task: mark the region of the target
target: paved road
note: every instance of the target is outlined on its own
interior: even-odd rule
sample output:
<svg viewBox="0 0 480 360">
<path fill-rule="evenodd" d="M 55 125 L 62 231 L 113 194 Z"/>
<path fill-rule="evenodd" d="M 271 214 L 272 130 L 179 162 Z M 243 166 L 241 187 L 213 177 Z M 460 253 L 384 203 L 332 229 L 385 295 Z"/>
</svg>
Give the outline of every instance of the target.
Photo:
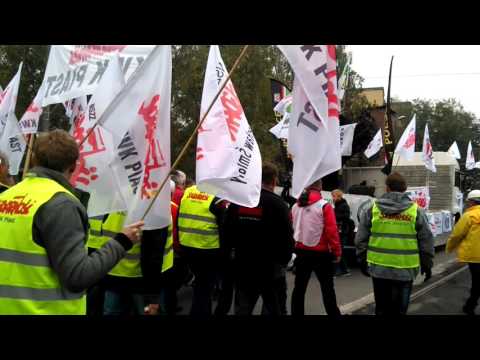
<svg viewBox="0 0 480 360">
<path fill-rule="evenodd" d="M 335 279 L 335 285 L 338 303 L 342 313 L 350 313 L 373 314 L 373 308 L 367 306 L 369 302 L 373 302 L 373 297 L 371 279 L 363 276 L 357 268 L 351 269 L 352 275 L 348 277 L 340 277 Z M 306 315 L 324 315 L 325 312 L 322 300 L 320 286 L 314 274 L 312 275 L 306 295 L 305 310 Z M 453 263 L 454 257 L 452 254 L 446 254 L 441 248 L 436 250 L 435 263 L 436 269 L 434 273 L 440 274 Z M 186 287 L 179 292 L 179 304 L 184 308 L 179 314 L 187 315 L 190 308 L 192 293 L 192 288 Z M 291 294 L 293 289 L 294 281 L 294 276 L 290 271 L 287 274 L 288 296 L 287 303 L 288 312 L 290 313 Z M 254 314 L 260 314 L 263 301 L 259 300 L 254 310 Z M 414 284 L 420 286 L 423 281 L 423 276 L 419 276 Z"/>
</svg>

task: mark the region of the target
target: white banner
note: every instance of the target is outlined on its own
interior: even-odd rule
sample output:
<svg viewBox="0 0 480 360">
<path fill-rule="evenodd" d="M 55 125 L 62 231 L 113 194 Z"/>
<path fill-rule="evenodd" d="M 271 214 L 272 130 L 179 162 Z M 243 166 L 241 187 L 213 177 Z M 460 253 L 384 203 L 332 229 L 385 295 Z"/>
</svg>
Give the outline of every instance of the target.
<svg viewBox="0 0 480 360">
<path fill-rule="evenodd" d="M 448 150 L 448 153 L 453 156 L 453 157 L 457 159 L 461 159 L 461 157 L 459 149 L 457 144 L 455 140 L 454 142 L 450 147 Z"/>
<path fill-rule="evenodd" d="M 61 103 L 71 99 L 86 95 L 92 94 L 99 83 L 107 67 L 110 60 L 114 53 L 118 53 L 120 57 L 120 62 L 126 79 L 128 79 L 154 48 L 154 45 L 52 45 L 43 81 L 46 87 L 43 106 L 56 103 Z"/>
<path fill-rule="evenodd" d="M 19 127 L 18 120 L 15 114 L 15 110 L 18 94 L 21 73 L 23 63 L 21 63 L 16 74 L 2 94 L 2 97 L 0 105 L 0 151 L 8 158 L 9 164 L 9 175 L 17 175 L 19 171 L 21 162 L 26 148 L 26 143 Z"/>
<path fill-rule="evenodd" d="M 427 169 L 435 173 L 436 171 L 435 161 L 432 147 L 429 136 L 428 126 L 426 123 L 425 128 L 424 137 L 423 141 L 422 152 L 422 157 L 424 162 Z"/>
<path fill-rule="evenodd" d="M 466 165 L 465 165 L 467 170 L 471 170 L 475 168 L 475 162 L 474 155 L 471 143 L 471 141 L 469 141 L 467 150 L 466 161 Z"/>
<path fill-rule="evenodd" d="M 328 87 L 331 82 L 332 76 L 336 76 L 336 69 L 327 69 L 327 54 L 331 57 L 335 58 L 335 46 L 319 45 L 277 45 L 289 62 L 295 74 L 295 79 L 299 79 L 305 93 L 317 115 L 315 120 L 327 128 L 328 116 Z M 335 89 L 337 86 L 335 79 Z"/>
<path fill-rule="evenodd" d="M 324 67 L 329 74 L 327 88 L 328 103 L 322 111 L 329 115 L 325 127 L 317 114 L 298 76 L 294 78 L 292 122 L 290 120 L 288 149 L 293 158 L 292 196 L 298 198 L 305 188 L 323 177 L 341 168 L 341 157 L 339 125 L 338 117 L 339 113 L 339 104 L 336 92 L 336 60 L 330 56 L 332 52 L 328 50 L 329 56 Z M 322 82 L 317 80 L 317 93 L 323 93 L 323 87 Z M 321 53 L 327 53 L 327 47 L 336 48 L 332 45 L 324 45 Z"/>
<path fill-rule="evenodd" d="M 340 135 L 341 155 L 344 156 L 351 156 L 352 152 L 352 149 L 354 133 L 357 123 L 353 123 L 355 124 L 350 124 L 342 126 L 340 126 Z"/>
<path fill-rule="evenodd" d="M 200 190 L 230 201 L 241 206 L 254 207 L 258 205 L 261 189 L 262 160 L 259 149 L 231 80 L 229 80 L 198 132 L 196 166 L 196 181 Z M 211 102 L 228 75 L 226 68 L 217 45 L 212 45 L 210 49 L 203 90 L 200 119 L 202 118 Z"/>
<path fill-rule="evenodd" d="M 417 203 L 419 207 L 426 210 L 429 208 L 430 200 L 429 192 L 429 188 L 425 186 L 426 187 L 408 187 L 405 193 L 406 193 L 413 202 Z"/>
<path fill-rule="evenodd" d="M 413 158 L 415 150 L 415 137 L 416 131 L 415 133 L 416 123 L 416 117 L 415 113 L 412 119 L 403 133 L 395 149 L 395 153 L 399 156 L 403 157 L 408 160 L 410 160 Z"/>
<path fill-rule="evenodd" d="M 101 126 L 112 132 L 114 145 L 118 152 L 111 166 L 123 196 L 128 206 L 127 224 L 141 219 L 163 181 L 168 175 L 170 171 L 170 110 L 172 63 L 170 46 L 164 45 L 159 45 L 152 52 L 135 75 L 130 78 L 127 83 L 106 109 L 99 119 Z M 171 223 L 170 200 L 170 188 L 167 182 L 145 219 L 145 230 L 162 228 L 167 226 Z"/>
<path fill-rule="evenodd" d="M 382 132 L 380 128 L 372 140 L 369 144 L 366 150 L 364 151 L 364 155 L 368 158 L 370 158 L 380 151 L 383 145 L 382 136 Z"/>
<path fill-rule="evenodd" d="M 287 116 L 287 119 L 283 119 L 280 121 L 273 127 L 269 130 L 276 138 L 288 140 L 289 119 Z"/>
<path fill-rule="evenodd" d="M 42 84 L 39 89 L 35 97 L 20 120 L 19 123 L 20 128 L 23 134 L 34 134 L 38 132 L 38 129 L 40 117 L 43 111 L 42 107 L 42 103 L 45 89 L 44 84 Z"/>
<path fill-rule="evenodd" d="M 71 181 L 72 185 L 90 193 L 90 199 L 88 205 L 88 216 L 92 217 L 125 210 L 127 207 L 115 180 L 115 175 L 109 165 L 113 160 L 116 153 L 114 149 L 112 135 L 106 130 L 97 126 L 80 148 L 80 154 L 75 171 L 72 176 Z M 88 117 L 82 114 L 75 125 L 74 136 L 78 143 L 82 141 L 88 132 L 94 125 L 107 106 L 120 91 L 125 84 L 118 57 L 113 57 L 98 87 L 92 96 L 88 105 Z"/>
</svg>

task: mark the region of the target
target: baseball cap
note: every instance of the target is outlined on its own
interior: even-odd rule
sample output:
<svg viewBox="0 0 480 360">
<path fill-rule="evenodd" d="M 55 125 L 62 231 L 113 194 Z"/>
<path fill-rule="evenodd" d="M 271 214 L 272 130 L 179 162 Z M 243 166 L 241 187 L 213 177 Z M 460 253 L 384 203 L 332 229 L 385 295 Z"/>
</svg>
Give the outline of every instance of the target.
<svg viewBox="0 0 480 360">
<path fill-rule="evenodd" d="M 469 192 L 467 196 L 467 200 L 473 200 L 480 201 L 480 190 L 473 190 Z"/>
</svg>

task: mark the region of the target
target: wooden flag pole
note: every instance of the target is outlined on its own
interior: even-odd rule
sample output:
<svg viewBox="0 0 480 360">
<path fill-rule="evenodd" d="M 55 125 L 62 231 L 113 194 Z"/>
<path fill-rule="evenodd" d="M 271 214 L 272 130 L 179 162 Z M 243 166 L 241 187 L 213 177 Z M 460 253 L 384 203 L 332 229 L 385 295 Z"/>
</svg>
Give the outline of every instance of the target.
<svg viewBox="0 0 480 360">
<path fill-rule="evenodd" d="M 35 134 L 30 134 L 29 137 L 28 147 L 22 176 L 22 179 L 25 178 L 27 172 L 30 166 L 31 159 L 32 153 L 33 144 L 34 142 Z"/>
<path fill-rule="evenodd" d="M 250 45 L 245 45 L 233 65 L 227 77 L 211 102 L 207 110 L 199 122 L 176 159 L 174 163 L 171 167 L 170 173 L 175 170 L 181 160 L 184 156 L 189 146 L 190 146 L 196 135 L 198 130 L 201 126 L 224 88 L 230 79 L 244 55 L 249 46 Z M 165 177 L 160 186 L 141 219 L 143 221 L 151 209 L 155 201 L 158 197 L 162 190 L 165 184 L 169 178 L 170 174 Z"/>
</svg>

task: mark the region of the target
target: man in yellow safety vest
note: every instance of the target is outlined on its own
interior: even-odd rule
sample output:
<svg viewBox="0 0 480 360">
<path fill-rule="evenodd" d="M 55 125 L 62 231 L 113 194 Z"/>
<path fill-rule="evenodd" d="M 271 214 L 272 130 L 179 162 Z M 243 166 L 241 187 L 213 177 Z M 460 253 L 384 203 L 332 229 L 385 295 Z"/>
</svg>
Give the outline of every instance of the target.
<svg viewBox="0 0 480 360">
<path fill-rule="evenodd" d="M 89 255 L 86 249 L 88 229 L 88 220 L 84 198 L 68 182 L 74 170 L 79 154 L 78 146 L 73 138 L 62 129 L 39 135 L 34 146 L 32 161 L 33 167 L 24 180 L 0 194 L 0 275 L 0 314 L 27 315 L 84 315 L 86 311 L 85 290 L 96 283 L 126 255 L 127 251 L 140 241 L 143 222 L 138 222 L 124 228 L 97 251 Z"/>
<path fill-rule="evenodd" d="M 386 193 L 378 199 L 370 204 L 361 212 L 358 230 L 355 240 L 358 260 L 363 274 L 372 277 L 376 307 L 375 311 L 377 315 L 404 315 L 407 311 L 413 282 L 420 269 L 426 280 L 430 279 L 434 253 L 434 243 L 432 234 L 425 214 L 405 193 L 407 186 L 405 179 L 399 173 L 393 173 L 386 178 Z"/>
<path fill-rule="evenodd" d="M 190 315 L 212 315 L 212 297 L 222 260 L 224 255 L 221 248 L 221 235 L 225 211 L 222 200 L 210 194 L 204 193 L 198 190 L 197 186 L 192 186 L 186 189 L 180 203 L 178 217 L 178 234 L 182 252 L 195 278 L 193 288 L 193 301 Z"/>
</svg>

